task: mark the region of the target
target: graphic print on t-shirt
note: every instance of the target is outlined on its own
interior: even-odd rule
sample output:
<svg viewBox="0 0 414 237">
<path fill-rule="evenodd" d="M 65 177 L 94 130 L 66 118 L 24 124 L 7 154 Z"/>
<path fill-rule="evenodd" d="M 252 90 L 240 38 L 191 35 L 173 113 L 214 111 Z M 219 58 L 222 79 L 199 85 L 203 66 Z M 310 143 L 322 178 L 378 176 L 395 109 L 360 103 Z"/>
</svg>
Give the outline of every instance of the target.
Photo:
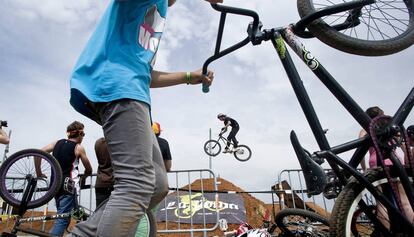
<svg viewBox="0 0 414 237">
<path fill-rule="evenodd" d="M 155 55 L 157 51 L 160 40 L 165 24 L 165 18 L 162 17 L 159 12 L 156 5 L 155 5 L 147 10 L 144 20 L 143 24 L 141 24 L 139 31 L 139 35 L 138 42 L 145 50 L 149 50 L 154 53 L 154 57 L 151 61 L 152 67 L 155 62 Z"/>
</svg>

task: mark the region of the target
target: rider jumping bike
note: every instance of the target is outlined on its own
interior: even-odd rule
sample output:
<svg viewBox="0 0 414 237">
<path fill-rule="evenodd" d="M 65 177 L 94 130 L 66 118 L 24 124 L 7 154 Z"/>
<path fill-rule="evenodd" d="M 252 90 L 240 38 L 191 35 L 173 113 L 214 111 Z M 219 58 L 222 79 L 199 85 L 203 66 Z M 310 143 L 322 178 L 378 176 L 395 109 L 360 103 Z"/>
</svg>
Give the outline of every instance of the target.
<svg viewBox="0 0 414 237">
<path fill-rule="evenodd" d="M 234 119 L 224 114 L 220 113 L 217 116 L 217 118 L 221 121 L 223 121 L 225 126 L 221 129 L 221 134 L 224 134 L 227 130 L 229 126 L 232 128 L 227 138 L 227 143 L 225 148 L 224 149 L 223 153 L 228 153 L 237 151 L 238 143 L 237 138 L 236 140 L 236 135 L 238 132 L 240 127 L 237 121 Z M 232 141 L 233 146 L 233 150 L 231 152 L 230 145 Z"/>
</svg>

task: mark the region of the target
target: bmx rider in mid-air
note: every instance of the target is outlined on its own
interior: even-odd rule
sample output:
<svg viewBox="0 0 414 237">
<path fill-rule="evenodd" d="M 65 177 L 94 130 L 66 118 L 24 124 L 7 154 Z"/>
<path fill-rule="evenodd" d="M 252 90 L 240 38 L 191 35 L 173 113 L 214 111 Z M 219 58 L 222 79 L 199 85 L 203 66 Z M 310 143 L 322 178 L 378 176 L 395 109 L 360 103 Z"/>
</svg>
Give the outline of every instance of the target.
<svg viewBox="0 0 414 237">
<path fill-rule="evenodd" d="M 223 153 L 226 153 L 231 152 L 230 149 L 230 142 L 234 143 L 233 144 L 233 151 L 235 151 L 237 150 L 238 142 L 236 138 L 236 134 L 237 134 L 239 130 L 239 126 L 238 122 L 234 119 L 224 114 L 220 113 L 217 116 L 217 118 L 221 121 L 223 121 L 225 126 L 221 129 L 221 132 L 222 134 L 226 132 L 228 127 L 230 126 L 232 128 L 227 138 L 228 141 L 224 150 Z"/>
</svg>

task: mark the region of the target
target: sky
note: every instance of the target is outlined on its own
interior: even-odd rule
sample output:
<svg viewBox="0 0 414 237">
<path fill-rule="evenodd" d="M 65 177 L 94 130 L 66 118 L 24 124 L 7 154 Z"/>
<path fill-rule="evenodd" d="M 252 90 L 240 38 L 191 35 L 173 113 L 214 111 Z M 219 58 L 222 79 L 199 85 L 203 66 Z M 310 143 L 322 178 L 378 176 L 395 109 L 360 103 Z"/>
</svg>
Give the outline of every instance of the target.
<svg viewBox="0 0 414 237">
<path fill-rule="evenodd" d="M 289 140 L 290 131 L 295 130 L 303 146 L 312 152 L 318 148 L 280 62 L 271 44 L 267 42 L 257 46 L 248 46 L 211 64 L 210 69 L 215 72 L 215 79 L 209 93 L 203 94 L 200 86 L 179 85 L 174 87 L 153 89 L 151 93 L 152 101 L 152 118 L 161 124 L 162 136 L 169 141 L 173 159 L 173 170 L 198 169 L 209 169 L 209 157 L 203 152 L 203 145 L 209 138 L 210 129 L 213 137 L 217 136 L 223 124 L 216 117 L 218 113 L 224 113 L 238 121 L 241 127 L 237 137 L 241 144 L 246 144 L 252 149 L 253 155 L 249 161 L 241 163 L 229 154 L 222 154 L 212 159 L 212 169 L 216 175 L 226 179 L 247 191 L 258 191 L 267 190 L 278 181 L 278 174 L 285 169 L 300 168 Z M 73 66 L 110 0 L 44 0 L 40 2 L 32 0 L 3 0 L 0 9 L 0 120 L 8 120 L 9 126 L 6 131 L 12 131 L 9 155 L 19 150 L 27 148 L 40 148 L 54 141 L 65 137 L 66 126 L 74 120 L 84 122 L 86 135 L 83 144 L 96 172 L 97 163 L 93 148 L 95 141 L 103 135 L 100 126 L 79 114 L 69 105 L 69 80 Z M 387 114 L 393 114 L 414 85 L 413 72 L 414 47 L 389 56 L 379 57 L 366 57 L 347 54 L 327 46 L 316 39 L 302 40 L 307 47 L 363 109 L 378 104 Z M 220 14 L 212 9 L 207 2 L 199 0 L 179 0 L 170 9 L 155 68 L 162 71 L 191 71 L 201 68 L 205 60 L 213 53 Z M 306 66 L 290 51 L 324 128 L 329 128 L 328 137 L 331 145 L 337 145 L 355 138 L 361 129 Z M 299 20 L 295 2 L 290 0 L 262 0 L 258 1 L 226 0 L 226 5 L 241 7 L 257 11 L 265 28 L 284 26 Z M 224 48 L 245 38 L 247 26 L 250 21 L 247 17 L 228 16 L 223 40 Z M 414 124 L 414 117 L 412 112 L 407 120 L 406 125 Z M 4 146 L 0 144 L 0 156 L 3 152 Z M 348 160 L 350 154 L 344 154 L 343 159 Z M 263 200 L 269 197 L 259 196 Z"/>
</svg>

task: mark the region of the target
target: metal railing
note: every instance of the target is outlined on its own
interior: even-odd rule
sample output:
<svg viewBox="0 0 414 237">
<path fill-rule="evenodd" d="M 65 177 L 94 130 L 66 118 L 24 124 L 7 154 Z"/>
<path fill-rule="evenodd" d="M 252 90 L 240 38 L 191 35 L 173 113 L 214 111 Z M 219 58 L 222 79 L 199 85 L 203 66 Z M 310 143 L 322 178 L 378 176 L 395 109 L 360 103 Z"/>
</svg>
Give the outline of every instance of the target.
<svg viewBox="0 0 414 237">
<path fill-rule="evenodd" d="M 322 194 L 317 195 L 309 197 L 307 191 L 302 169 L 289 169 L 287 170 L 283 170 L 279 173 L 278 178 L 277 189 L 284 192 L 284 195 L 281 196 L 280 204 L 282 209 L 286 207 L 306 209 L 310 209 L 319 213 L 326 216 L 330 214 L 336 199 L 328 199 Z M 331 170 L 327 169 L 324 171 L 328 172 Z"/>
<path fill-rule="evenodd" d="M 197 212 L 202 215 L 202 221 L 195 221 L 193 215 L 183 218 L 179 215 L 175 217 L 171 216 L 165 211 L 158 222 L 158 233 L 162 234 L 175 233 L 186 233 L 193 237 L 195 233 L 201 233 L 206 237 L 208 232 L 214 231 L 219 227 L 220 211 L 213 212 L 214 216 L 214 222 L 207 222 L 206 215 L 207 211 L 211 217 L 211 205 L 216 207 L 220 205 L 220 201 L 218 197 L 217 179 L 213 171 L 209 169 L 196 169 L 194 170 L 182 170 L 172 171 L 168 173 L 168 178 L 170 190 L 169 195 L 169 199 L 175 200 L 177 210 L 181 209 L 193 214 Z M 236 192 L 239 193 L 268 193 L 272 194 L 272 204 L 280 204 L 280 209 L 287 207 L 296 208 L 311 209 L 321 214 L 329 214 L 335 201 L 326 199 L 323 195 L 313 196 L 309 198 L 306 193 L 306 187 L 302 171 L 298 169 L 282 170 L 278 176 L 278 183 L 269 191 Z M 96 178 L 96 173 L 86 179 L 87 189 L 82 189 L 79 195 L 79 204 L 91 212 L 96 209 L 94 186 Z M 32 214 L 50 210 L 55 211 L 55 203 L 53 199 L 48 206 L 32 210 Z M 6 208 L 2 210 L 2 214 L 8 215 L 12 215 L 12 208 L 7 205 L 2 205 Z M 214 193 L 214 200 L 208 200 L 204 198 L 199 198 Z M 166 207 L 169 205 L 166 198 L 160 205 Z M 278 200 L 274 200 L 273 194 L 278 195 Z M 187 198 L 187 204 L 182 201 L 183 197 Z"/>
</svg>

